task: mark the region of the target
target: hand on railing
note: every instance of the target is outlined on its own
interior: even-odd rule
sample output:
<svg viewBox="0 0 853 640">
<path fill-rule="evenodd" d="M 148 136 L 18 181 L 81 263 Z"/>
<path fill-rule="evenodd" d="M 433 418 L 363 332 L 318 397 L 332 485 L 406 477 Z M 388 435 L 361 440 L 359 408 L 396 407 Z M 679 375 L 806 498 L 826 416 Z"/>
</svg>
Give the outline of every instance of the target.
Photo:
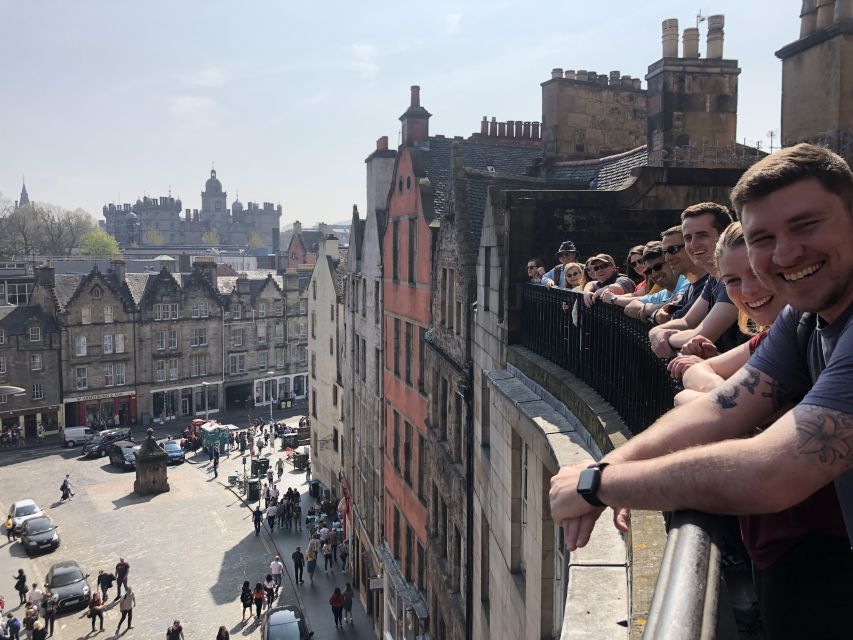
<svg viewBox="0 0 853 640">
<path fill-rule="evenodd" d="M 711 358 L 719 354 L 717 347 L 712 341 L 701 335 L 697 335 L 686 342 L 680 351 L 681 355 L 688 355 L 697 356 L 704 360 Z"/>
<path fill-rule="evenodd" d="M 669 337 L 679 331 L 676 329 L 670 329 L 659 327 L 654 327 L 649 333 L 649 339 L 652 351 L 660 358 L 669 358 L 675 356 L 675 352 L 669 344 Z"/>
<path fill-rule="evenodd" d="M 694 365 L 704 361 L 704 359 L 698 356 L 692 355 L 678 355 L 667 364 L 667 369 L 673 378 L 677 380 L 681 379 L 685 372 Z"/>
<path fill-rule="evenodd" d="M 564 532 L 565 550 L 572 551 L 587 544 L 596 521 L 605 509 L 601 507 L 595 507 L 585 500 L 577 491 L 578 482 L 581 472 L 589 468 L 595 462 L 591 459 L 561 468 L 551 479 L 549 496 L 552 520 L 562 526 Z"/>
</svg>

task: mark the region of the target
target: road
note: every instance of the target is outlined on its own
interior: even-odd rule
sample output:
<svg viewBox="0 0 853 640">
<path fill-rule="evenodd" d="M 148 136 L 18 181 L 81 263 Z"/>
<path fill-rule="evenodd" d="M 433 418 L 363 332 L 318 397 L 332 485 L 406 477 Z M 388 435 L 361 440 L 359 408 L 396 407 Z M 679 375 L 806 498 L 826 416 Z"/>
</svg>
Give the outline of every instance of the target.
<svg viewBox="0 0 853 640">
<path fill-rule="evenodd" d="M 59 526 L 62 544 L 55 552 L 28 559 L 19 543 L 0 544 L 0 590 L 10 607 L 17 602 L 12 576 L 23 567 L 30 583 L 36 578 L 41 584 L 51 563 L 74 558 L 90 575 L 93 588 L 98 569 L 112 570 L 122 555 L 131 565 L 129 583 L 138 596 L 133 629 L 121 637 L 161 639 L 175 617 L 182 621 L 187 639 L 215 637 L 219 624 L 225 624 L 233 636 L 259 636 L 257 623 L 240 623 L 239 591 L 243 580 L 262 581 L 274 556 L 279 552 L 290 570 L 290 555 L 297 544 L 305 548 L 307 533 L 279 532 L 254 535 L 250 512 L 240 496 L 227 487 L 227 473 L 242 467 L 237 458 L 222 459 L 219 478 L 212 478 L 206 458 L 202 453 L 186 464 L 169 467 L 170 493 L 137 498 L 132 492 L 135 473 L 116 470 L 104 459 L 79 459 L 77 451 L 51 447 L 28 450 L 0 450 L 0 506 L 5 514 L 11 501 L 32 497 Z M 319 570 L 314 585 L 294 585 L 289 575 L 285 581 L 278 604 L 296 603 L 302 605 L 316 640 L 339 635 L 357 639 L 373 637 L 357 597 L 353 606 L 354 624 L 338 632 L 334 627 L 328 601 L 334 586 L 343 587 L 348 577 L 339 570 L 328 575 Z M 58 617 L 55 638 L 112 637 L 120 613 L 113 604 L 105 614 L 105 633 L 90 634 L 90 622 L 81 610 Z M 304 512 L 311 503 L 303 473 L 289 472 L 283 477 L 282 491 L 290 485 L 302 491 Z M 60 505 L 58 486 L 66 473 L 70 473 L 76 497 Z"/>
</svg>

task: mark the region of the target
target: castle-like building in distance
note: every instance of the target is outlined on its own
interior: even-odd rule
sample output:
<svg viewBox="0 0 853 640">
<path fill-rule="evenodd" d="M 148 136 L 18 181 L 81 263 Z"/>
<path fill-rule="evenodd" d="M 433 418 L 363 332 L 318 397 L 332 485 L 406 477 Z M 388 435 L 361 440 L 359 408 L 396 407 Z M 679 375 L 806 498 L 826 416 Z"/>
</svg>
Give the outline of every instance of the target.
<svg viewBox="0 0 853 640">
<path fill-rule="evenodd" d="M 138 247 L 171 246 L 250 246 L 254 247 L 267 246 L 272 253 L 278 251 L 280 222 L 283 207 L 267 202 L 262 203 L 248 202 L 245 208 L 238 198 L 227 208 L 227 194 L 223 189 L 214 169 L 210 175 L 201 194 L 201 209 L 183 209 L 181 200 L 170 196 L 155 198 L 145 197 L 132 204 L 128 203 L 120 204 L 111 203 L 104 206 L 105 230 L 118 240 L 122 248 Z"/>
</svg>

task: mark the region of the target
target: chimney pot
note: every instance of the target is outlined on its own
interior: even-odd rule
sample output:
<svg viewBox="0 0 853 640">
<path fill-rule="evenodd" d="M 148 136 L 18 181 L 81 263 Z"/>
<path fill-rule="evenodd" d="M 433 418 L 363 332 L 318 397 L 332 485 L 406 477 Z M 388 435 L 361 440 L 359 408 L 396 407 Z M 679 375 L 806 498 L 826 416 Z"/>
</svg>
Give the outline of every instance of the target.
<svg viewBox="0 0 853 640">
<path fill-rule="evenodd" d="M 498 125 L 498 137 L 501 138 L 505 138 L 506 136 L 506 122 L 499 122 Z"/>
<path fill-rule="evenodd" d="M 608 78 L 606 75 L 602 74 L 598 74 L 596 77 L 598 84 L 607 86 L 608 82 Z"/>
<path fill-rule="evenodd" d="M 620 78 L 621 74 L 619 70 L 614 70 L 609 72 L 609 84 L 612 86 L 618 86 L 620 83 Z"/>
<path fill-rule="evenodd" d="M 487 116 L 483 116 L 483 118 L 481 122 L 480 133 L 483 136 L 488 136 L 488 121 Z"/>
<path fill-rule="evenodd" d="M 530 138 L 531 121 L 524 121 L 522 126 L 522 130 L 518 136 L 526 140 Z M 517 131 L 518 133 L 519 123 L 517 123 Z"/>
<path fill-rule="evenodd" d="M 677 19 L 667 19 L 662 22 L 662 58 L 674 58 L 678 57 L 678 34 L 679 32 Z"/>
<path fill-rule="evenodd" d="M 411 85 L 411 107 L 420 107 L 420 94 L 419 96 L 420 88 L 418 85 Z"/>
<path fill-rule="evenodd" d="M 551 74 L 551 78 L 553 79 L 562 77 L 563 73 L 563 72 L 562 68 L 553 68 Z"/>
<path fill-rule="evenodd" d="M 565 73 L 565 78 L 572 80 L 576 80 L 576 75 L 575 70 L 571 69 L 573 70 L 566 70 Z"/>
<path fill-rule="evenodd" d="M 800 31 L 800 39 L 814 32 L 816 28 L 816 21 L 817 13 L 815 0 L 803 0 L 800 16 L 801 20 Z"/>
<path fill-rule="evenodd" d="M 540 122 L 535 121 L 531 123 L 531 139 L 536 140 L 540 140 Z"/>
<path fill-rule="evenodd" d="M 683 45 L 683 57 L 694 59 L 699 58 L 699 28 L 691 27 L 684 30 L 682 39 Z"/>
<path fill-rule="evenodd" d="M 834 21 L 836 22 L 853 19 L 853 0 L 836 0 L 835 4 Z"/>
<path fill-rule="evenodd" d="M 578 70 L 576 76 L 577 81 L 587 82 L 589 78 L 589 73 L 585 70 Z"/>
<path fill-rule="evenodd" d="M 382 136 L 377 140 L 377 144 L 376 146 L 377 150 L 388 150 L 388 136 Z"/>
<path fill-rule="evenodd" d="M 706 52 L 706 59 L 719 59 L 723 58 L 724 44 L 724 22 L 725 20 L 723 15 L 713 15 L 708 17 L 708 26 Z"/>
<path fill-rule="evenodd" d="M 620 83 L 622 87 L 632 88 L 633 84 L 632 79 L 630 75 L 623 75 L 622 77 L 621 75 Z"/>
<path fill-rule="evenodd" d="M 817 11 L 816 20 L 816 28 L 821 29 L 826 27 L 833 23 L 835 4 L 835 0 L 816 0 L 816 7 Z"/>
<path fill-rule="evenodd" d="M 507 131 L 507 138 L 516 138 L 516 122 L 511 120 L 506 121 Z M 520 132 L 520 120 L 519 122 L 519 134 Z"/>
<path fill-rule="evenodd" d="M 632 88 L 638 90 L 642 89 L 642 80 L 639 78 L 633 78 L 632 81 Z"/>
<path fill-rule="evenodd" d="M 498 137 L 498 125 L 496 119 L 497 118 L 493 116 L 489 124 L 489 137 Z"/>
</svg>

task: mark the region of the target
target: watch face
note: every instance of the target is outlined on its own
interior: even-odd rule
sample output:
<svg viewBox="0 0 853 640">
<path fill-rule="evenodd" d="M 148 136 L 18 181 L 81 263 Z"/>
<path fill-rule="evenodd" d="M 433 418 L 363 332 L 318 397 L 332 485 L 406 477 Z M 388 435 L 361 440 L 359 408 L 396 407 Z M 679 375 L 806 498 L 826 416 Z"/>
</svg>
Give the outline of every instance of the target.
<svg viewBox="0 0 853 640">
<path fill-rule="evenodd" d="M 598 489 L 600 482 L 600 472 L 598 468 L 590 468 L 581 472 L 578 483 L 577 488 L 578 493 L 582 494 L 594 494 Z"/>
</svg>

